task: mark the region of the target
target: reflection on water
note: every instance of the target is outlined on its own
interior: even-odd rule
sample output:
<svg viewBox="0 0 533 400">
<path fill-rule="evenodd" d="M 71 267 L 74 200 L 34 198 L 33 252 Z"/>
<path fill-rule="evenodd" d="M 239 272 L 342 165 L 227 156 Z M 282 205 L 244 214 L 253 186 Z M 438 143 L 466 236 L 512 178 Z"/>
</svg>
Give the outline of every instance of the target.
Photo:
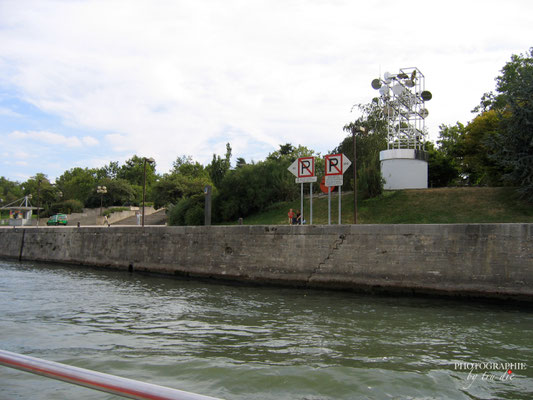
<svg viewBox="0 0 533 400">
<path fill-rule="evenodd" d="M 493 398 L 524 399 L 533 396 L 533 366 L 513 372 L 510 380 L 501 380 L 503 370 L 460 370 L 455 363 L 532 363 L 533 314 L 530 309 L 434 299 L 360 296 L 355 294 L 294 289 L 234 286 L 45 264 L 0 261 L 0 348 L 15 352 L 207 395 L 229 399 L 282 399 L 424 398 L 477 399 Z M 111 399 L 116 397 L 0 366 L 0 399 Z"/>
</svg>

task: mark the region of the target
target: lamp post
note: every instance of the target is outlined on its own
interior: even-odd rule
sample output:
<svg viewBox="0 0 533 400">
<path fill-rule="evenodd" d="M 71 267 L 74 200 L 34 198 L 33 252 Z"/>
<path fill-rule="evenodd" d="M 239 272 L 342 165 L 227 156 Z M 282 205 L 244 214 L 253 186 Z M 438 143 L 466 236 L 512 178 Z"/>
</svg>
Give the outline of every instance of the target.
<svg viewBox="0 0 533 400">
<path fill-rule="evenodd" d="M 103 195 L 107 193 L 107 187 L 105 186 L 98 186 L 97 189 L 97 194 L 98 192 L 101 196 L 101 200 L 100 215 L 101 217 L 103 214 L 102 210 L 103 208 Z"/>
<path fill-rule="evenodd" d="M 152 158 L 148 158 L 144 157 L 143 160 L 144 164 L 143 171 L 143 187 L 142 208 L 142 227 L 144 227 L 145 215 L 145 198 L 146 178 L 146 165 L 147 163 L 152 164 L 156 161 Z"/>
<path fill-rule="evenodd" d="M 366 127 L 357 126 L 352 129 L 353 149 L 353 162 L 352 169 L 353 167 L 354 187 L 354 219 L 353 223 L 357 225 L 357 170 L 356 137 L 355 132 L 362 133 L 366 133 Z"/>
</svg>

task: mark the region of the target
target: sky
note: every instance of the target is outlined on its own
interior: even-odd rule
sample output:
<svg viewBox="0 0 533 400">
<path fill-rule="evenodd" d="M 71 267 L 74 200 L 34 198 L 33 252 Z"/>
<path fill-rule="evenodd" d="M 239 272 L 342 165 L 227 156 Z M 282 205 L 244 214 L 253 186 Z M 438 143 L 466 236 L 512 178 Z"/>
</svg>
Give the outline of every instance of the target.
<svg viewBox="0 0 533 400">
<path fill-rule="evenodd" d="M 168 173 L 177 157 L 186 155 L 207 166 L 215 153 L 224 156 L 226 143 L 231 143 L 233 158 L 260 161 L 283 144 L 303 145 L 325 156 L 347 136 L 342 127 L 360 116 L 354 104 L 369 103 L 377 94 L 369 83 L 386 72 L 397 73 L 400 68 L 416 67 L 424 74 L 426 88 L 433 94 L 426 123 L 430 140 L 436 141 L 440 124 L 468 123 L 475 116 L 471 112 L 485 92 L 495 90 L 495 79 L 513 54 L 525 53 L 533 44 L 533 2 L 529 0 L 396 1 L 288 0 L 145 0 L 0 0 L 0 176 L 20 183 L 41 171 L 52 180 L 73 167 L 99 168 L 114 160 L 122 163 L 134 155 L 156 159 L 158 173 Z"/>
</svg>

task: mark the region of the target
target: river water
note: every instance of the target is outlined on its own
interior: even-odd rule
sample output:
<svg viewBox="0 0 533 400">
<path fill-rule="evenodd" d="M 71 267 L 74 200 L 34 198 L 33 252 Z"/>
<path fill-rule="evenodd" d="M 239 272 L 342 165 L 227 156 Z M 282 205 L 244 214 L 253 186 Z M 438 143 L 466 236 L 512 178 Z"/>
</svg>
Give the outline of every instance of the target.
<svg viewBox="0 0 533 400">
<path fill-rule="evenodd" d="M 270 287 L 250 287 L 158 277 L 78 267 L 26 262 L 0 261 L 0 349 L 206 395 L 228 399 L 463 399 L 533 399 L 533 311 L 516 305 L 499 305 L 442 299 L 367 296 L 350 293 Z M 118 397 L 0 366 L 0 399 L 114 399 Z"/>
</svg>

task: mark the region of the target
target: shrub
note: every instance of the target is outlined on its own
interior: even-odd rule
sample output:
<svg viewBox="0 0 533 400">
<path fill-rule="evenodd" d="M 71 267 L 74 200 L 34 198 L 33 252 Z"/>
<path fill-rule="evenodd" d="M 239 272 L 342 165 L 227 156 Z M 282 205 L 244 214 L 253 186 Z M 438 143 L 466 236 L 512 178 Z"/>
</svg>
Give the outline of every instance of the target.
<svg viewBox="0 0 533 400">
<path fill-rule="evenodd" d="M 204 221 L 204 194 L 188 197 L 184 197 L 174 206 L 169 210 L 169 225 L 179 226 L 180 225 L 203 225 Z"/>
<path fill-rule="evenodd" d="M 61 202 L 55 203 L 51 205 L 47 213 L 50 215 L 61 213 L 68 214 L 75 213 L 79 213 L 83 212 L 83 204 L 80 200 L 71 199 L 67 200 Z"/>
</svg>

